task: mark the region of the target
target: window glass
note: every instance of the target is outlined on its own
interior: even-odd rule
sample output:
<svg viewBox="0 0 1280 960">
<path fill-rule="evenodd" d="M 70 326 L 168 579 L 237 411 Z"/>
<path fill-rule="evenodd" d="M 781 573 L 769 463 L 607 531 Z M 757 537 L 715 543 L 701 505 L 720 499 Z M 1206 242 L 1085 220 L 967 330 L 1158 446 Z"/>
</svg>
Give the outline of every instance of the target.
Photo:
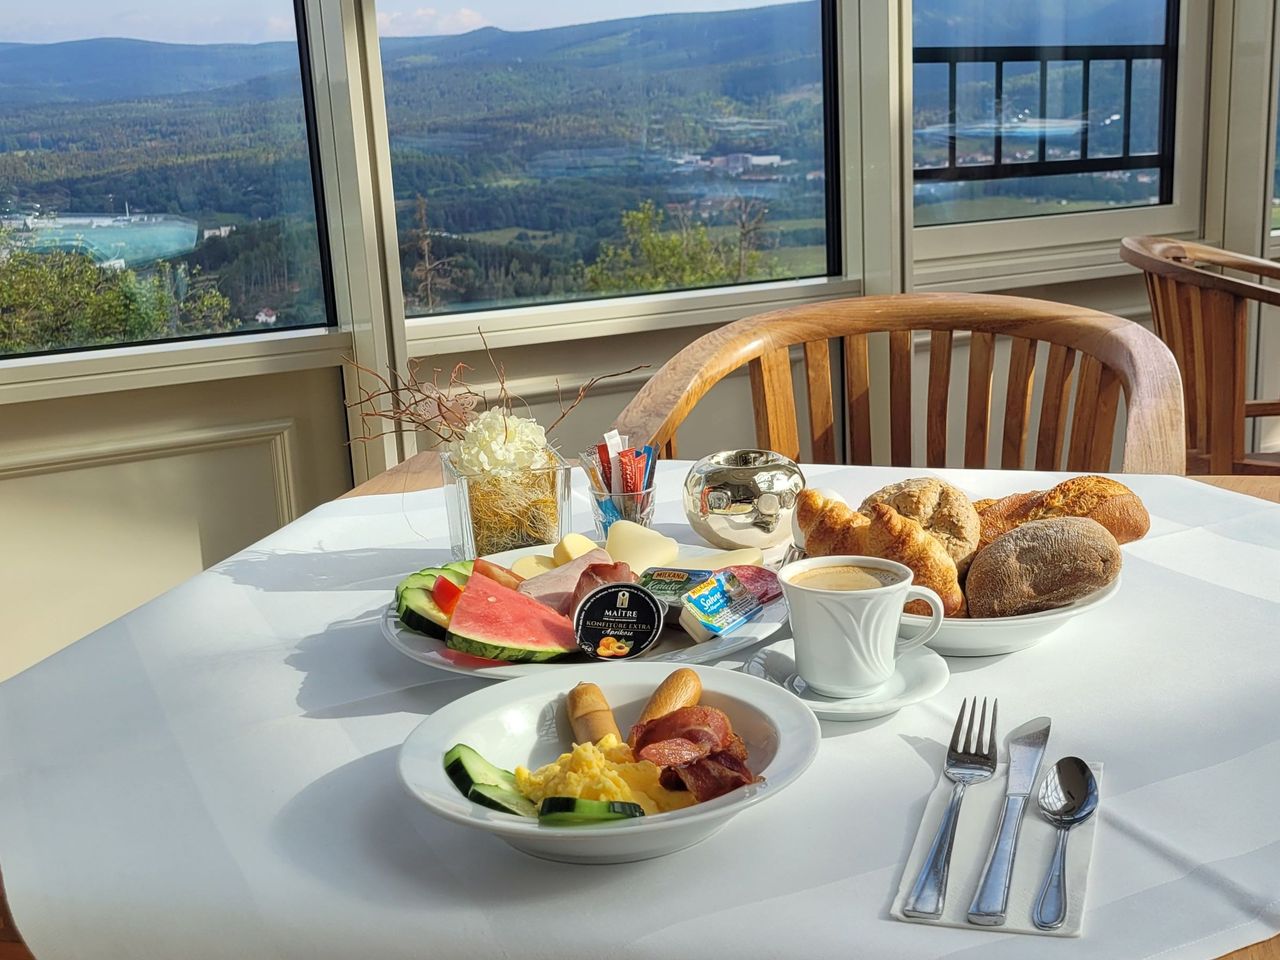
<svg viewBox="0 0 1280 960">
<path fill-rule="evenodd" d="M 815 0 L 791 5 L 751 0 L 623 0 L 595 6 L 565 1 L 476 0 L 453 12 L 404 0 L 378 0 L 378 14 L 403 288 L 408 316 L 472 309 L 825 275 L 835 250 L 829 246 L 828 200 L 823 47 L 823 5 Z"/>
<path fill-rule="evenodd" d="M 1082 0 L 1069 4 L 1029 3 L 1022 0 L 913 0 L 913 127 L 916 225 L 930 225 L 1167 203 L 1172 199 L 1172 122 L 1177 0 Z"/>
<path fill-rule="evenodd" d="M 128 6 L 100 0 L 47 0 L 8 9 L 0 23 L 0 356 L 322 324 L 329 322 L 295 12 L 290 0 L 226 0 L 212 9 L 156 0 L 132 0 Z"/>
</svg>

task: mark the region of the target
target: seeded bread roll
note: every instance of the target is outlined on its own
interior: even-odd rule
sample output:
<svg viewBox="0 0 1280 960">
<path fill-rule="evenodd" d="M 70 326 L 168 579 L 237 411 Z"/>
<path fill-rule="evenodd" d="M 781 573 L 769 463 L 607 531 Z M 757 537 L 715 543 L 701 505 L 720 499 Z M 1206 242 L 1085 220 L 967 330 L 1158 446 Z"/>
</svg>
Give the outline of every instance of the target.
<svg viewBox="0 0 1280 960">
<path fill-rule="evenodd" d="M 1122 561 L 1120 549 L 1114 536 L 1097 521 L 1083 517 L 1061 517 L 1029 521 L 995 539 L 991 544 L 979 550 L 970 567 L 965 586 L 969 615 L 976 618 L 1014 616 L 1062 607 L 1105 587 L 1118 576 Z"/>
<path fill-rule="evenodd" d="M 1064 516 L 1087 517 L 1101 523 L 1121 544 L 1140 539 L 1149 531 L 1150 517 L 1139 497 L 1123 483 L 1098 475 L 1086 475 L 1071 478 L 1048 490 L 1014 494 L 995 502 L 981 511 L 981 537 L 979 551 L 1005 533 L 1028 521 Z"/>
<path fill-rule="evenodd" d="M 940 542 L 956 565 L 959 575 L 963 577 L 978 546 L 981 530 L 980 518 L 969 498 L 958 488 L 938 478 L 920 477 L 888 485 L 865 499 L 858 510 L 866 514 L 874 504 L 883 503 L 892 507 L 902 516 L 917 521 L 925 531 Z"/>
</svg>

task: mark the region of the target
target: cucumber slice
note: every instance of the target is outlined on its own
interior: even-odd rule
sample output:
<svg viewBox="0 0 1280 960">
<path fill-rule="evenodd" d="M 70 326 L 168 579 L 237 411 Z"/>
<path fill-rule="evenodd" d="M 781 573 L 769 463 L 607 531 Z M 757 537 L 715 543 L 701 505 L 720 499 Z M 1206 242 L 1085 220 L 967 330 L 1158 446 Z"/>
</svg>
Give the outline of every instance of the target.
<svg viewBox="0 0 1280 960">
<path fill-rule="evenodd" d="M 475 785 L 489 785 L 499 787 L 512 792 L 516 792 L 515 778 L 512 772 L 499 768 L 483 758 L 476 750 L 464 744 L 457 744 L 444 755 L 444 763 L 447 774 L 462 793 L 467 794 Z"/>
<path fill-rule="evenodd" d="M 456 561 L 441 566 L 425 568 L 402 579 L 395 588 L 395 595 L 398 604 L 405 589 L 423 589 L 429 592 L 439 576 L 444 575 L 461 587 L 472 573 L 473 561 Z"/>
<path fill-rule="evenodd" d="M 399 620 L 410 629 L 437 639 L 444 639 L 450 618 L 437 605 L 429 591 L 416 588 L 407 588 L 402 594 L 398 602 L 397 611 Z"/>
<path fill-rule="evenodd" d="M 637 804 L 628 802 L 589 800 L 567 797 L 548 797 L 543 800 L 538 813 L 540 823 L 551 825 L 569 825 L 584 824 L 626 819 L 644 816 L 644 810 Z"/>
<path fill-rule="evenodd" d="M 444 755 L 445 772 L 458 789 L 471 801 L 492 809 L 525 817 L 537 816 L 537 808 L 517 791 L 514 776 L 511 772 L 497 767 L 486 760 L 475 750 L 464 744 L 457 744 Z"/>
<path fill-rule="evenodd" d="M 395 595 L 398 603 L 405 589 L 422 589 L 429 592 L 439 574 L 438 569 L 428 569 L 417 573 L 411 574 L 398 583 L 395 589 Z"/>
<path fill-rule="evenodd" d="M 515 791 L 488 784 L 477 784 L 470 789 L 467 794 L 468 799 L 480 805 L 503 812 L 530 818 L 537 816 L 537 809 L 533 803 Z"/>
<path fill-rule="evenodd" d="M 396 601 L 397 616 L 406 627 L 437 639 L 444 639 L 451 618 L 435 602 L 432 596 L 432 588 L 439 577 L 444 577 L 461 587 L 469 580 L 469 572 L 451 568 L 457 565 L 449 565 L 444 567 L 428 568 L 411 575 L 401 582 L 396 591 Z M 466 561 L 465 565 L 470 567 L 471 561 Z"/>
</svg>

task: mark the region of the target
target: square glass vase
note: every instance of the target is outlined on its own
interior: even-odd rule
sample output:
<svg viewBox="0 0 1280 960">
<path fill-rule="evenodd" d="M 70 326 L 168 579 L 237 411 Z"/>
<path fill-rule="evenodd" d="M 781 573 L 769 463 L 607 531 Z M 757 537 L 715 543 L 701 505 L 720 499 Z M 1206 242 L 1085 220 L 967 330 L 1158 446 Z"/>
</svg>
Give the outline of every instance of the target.
<svg viewBox="0 0 1280 960">
<path fill-rule="evenodd" d="M 571 467 L 553 450 L 554 462 L 546 467 L 528 469 L 512 475 L 459 474 L 450 453 L 441 454 L 452 557 L 457 560 L 473 559 L 518 548 L 559 542 L 572 528 Z"/>
</svg>

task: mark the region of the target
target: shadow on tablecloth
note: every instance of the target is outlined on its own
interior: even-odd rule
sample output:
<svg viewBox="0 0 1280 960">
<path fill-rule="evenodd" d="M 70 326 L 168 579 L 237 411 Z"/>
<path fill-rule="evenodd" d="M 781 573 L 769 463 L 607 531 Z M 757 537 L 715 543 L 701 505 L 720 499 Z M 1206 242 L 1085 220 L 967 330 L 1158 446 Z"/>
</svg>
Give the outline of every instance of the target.
<svg viewBox="0 0 1280 960">
<path fill-rule="evenodd" d="M 401 713 L 428 714 L 449 702 L 488 685 L 483 681 L 473 680 L 440 671 L 409 658 L 391 647 L 381 634 L 379 623 L 386 606 L 382 602 L 353 616 L 334 621 L 322 631 L 299 639 L 284 661 L 303 675 L 295 701 L 309 719 L 333 719 Z"/>
<path fill-rule="evenodd" d="M 389 590 L 408 573 L 450 560 L 449 551 L 414 548 L 368 548 L 325 551 L 321 545 L 314 550 L 282 551 L 248 550 L 210 568 L 209 572 L 227 577 L 235 583 L 263 591 L 280 592 L 304 592 L 336 590 L 370 590 L 385 587 Z"/>
</svg>

